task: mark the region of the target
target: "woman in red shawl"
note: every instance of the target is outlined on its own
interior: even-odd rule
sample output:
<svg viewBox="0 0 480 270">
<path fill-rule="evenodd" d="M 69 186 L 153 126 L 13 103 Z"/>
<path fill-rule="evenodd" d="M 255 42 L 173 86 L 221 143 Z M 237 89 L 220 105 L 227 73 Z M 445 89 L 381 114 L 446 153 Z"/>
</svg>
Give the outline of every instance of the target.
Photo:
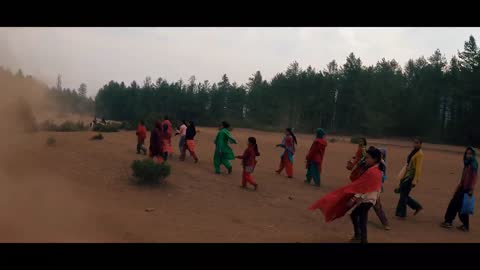
<svg viewBox="0 0 480 270">
<path fill-rule="evenodd" d="M 173 153 L 173 148 L 171 143 L 171 139 L 173 134 L 173 128 L 172 124 L 169 120 L 168 116 L 164 116 L 164 120 L 162 123 L 162 137 L 162 144 L 163 146 L 162 151 L 164 160 L 167 160 L 169 155 Z"/>
<path fill-rule="evenodd" d="M 152 129 L 150 139 L 150 148 L 149 146 L 150 153 L 150 157 L 155 158 L 159 160 L 159 162 L 163 162 L 164 160 L 162 156 L 163 155 L 162 150 L 163 149 L 161 137 L 161 125 L 160 121 L 157 120 L 155 123 L 155 127 Z"/>
<path fill-rule="evenodd" d="M 310 210 L 320 209 L 324 214 L 326 222 L 332 221 L 345 215 L 350 209 L 354 208 L 351 214 L 352 222 L 354 226 L 354 236 L 351 242 L 356 242 L 367 243 L 367 230 L 368 212 L 375 203 L 382 184 L 382 173 L 380 168 L 381 154 L 379 150 L 373 148 L 368 150 L 365 159 L 365 163 L 368 168 L 360 177 L 351 183 L 335 191 L 329 193 L 309 207 Z"/>
</svg>

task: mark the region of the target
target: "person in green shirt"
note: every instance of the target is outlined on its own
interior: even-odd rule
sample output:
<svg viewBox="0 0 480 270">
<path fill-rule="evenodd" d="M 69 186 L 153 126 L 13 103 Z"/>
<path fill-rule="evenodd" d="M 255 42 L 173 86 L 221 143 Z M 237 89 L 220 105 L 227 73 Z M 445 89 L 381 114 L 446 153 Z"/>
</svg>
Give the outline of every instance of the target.
<svg viewBox="0 0 480 270">
<path fill-rule="evenodd" d="M 232 174 L 232 166 L 229 160 L 234 160 L 235 158 L 233 151 L 228 144 L 237 144 L 236 140 L 231 136 L 228 130 L 230 128 L 230 124 L 224 121 L 220 127 L 215 140 L 215 146 L 214 161 L 213 159 L 214 165 L 215 173 L 220 175 L 220 167 L 222 164 L 228 169 L 228 174 Z"/>
</svg>

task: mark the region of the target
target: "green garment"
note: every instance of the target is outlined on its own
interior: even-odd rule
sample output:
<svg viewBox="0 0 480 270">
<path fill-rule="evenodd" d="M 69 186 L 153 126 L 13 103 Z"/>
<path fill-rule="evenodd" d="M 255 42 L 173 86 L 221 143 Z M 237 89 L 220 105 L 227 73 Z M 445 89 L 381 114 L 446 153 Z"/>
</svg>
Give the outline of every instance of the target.
<svg viewBox="0 0 480 270">
<path fill-rule="evenodd" d="M 234 160 L 235 158 L 234 154 L 232 150 L 228 144 L 230 143 L 233 144 L 237 144 L 236 140 L 232 138 L 228 130 L 224 128 L 223 127 L 218 133 L 215 140 L 216 149 L 215 150 L 215 155 L 221 153 L 221 158 L 223 159 L 230 160 Z"/>
<path fill-rule="evenodd" d="M 313 162 L 309 162 L 307 167 L 307 171 L 306 178 L 305 182 L 310 183 L 312 179 L 313 178 L 315 185 L 320 186 L 320 175 L 318 167 L 319 167 L 318 164 L 317 164 Z"/>
<path fill-rule="evenodd" d="M 214 165 L 215 173 L 219 174 L 220 172 L 220 167 L 222 164 L 230 171 L 232 168 L 232 166 L 229 160 L 227 159 L 221 158 L 221 156 L 216 152 L 214 156 Z"/>
<path fill-rule="evenodd" d="M 216 147 L 214 155 L 214 167 L 216 173 L 220 173 L 220 165 L 222 164 L 230 171 L 232 167 L 230 160 L 234 160 L 235 158 L 233 151 L 228 144 L 231 143 L 236 144 L 236 140 L 232 138 L 232 137 L 227 129 L 223 128 L 218 133 L 216 137 L 215 142 Z"/>
</svg>

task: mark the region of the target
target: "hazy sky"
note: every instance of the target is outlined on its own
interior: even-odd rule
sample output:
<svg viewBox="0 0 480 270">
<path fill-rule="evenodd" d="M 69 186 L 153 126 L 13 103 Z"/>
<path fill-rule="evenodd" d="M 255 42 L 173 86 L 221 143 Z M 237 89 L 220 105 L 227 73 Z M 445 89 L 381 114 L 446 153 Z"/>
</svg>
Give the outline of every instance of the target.
<svg viewBox="0 0 480 270">
<path fill-rule="evenodd" d="M 271 79 L 276 73 L 284 71 L 290 63 L 296 60 L 303 69 L 310 65 L 318 70 L 323 70 L 328 62 L 335 59 L 339 64 L 343 64 L 348 54 L 353 51 L 367 65 L 374 64 L 383 57 L 390 59 L 394 58 L 403 66 L 411 58 L 428 57 L 438 48 L 448 59 L 462 49 L 470 34 L 480 40 L 480 28 L 336 28 L 0 28 L 0 64 L 14 70 L 22 68 L 25 73 L 40 78 L 50 85 L 55 85 L 57 74 L 62 74 L 63 87 L 76 88 L 83 82 L 87 84 L 89 95 L 94 96 L 99 88 L 111 80 L 122 81 L 129 84 L 133 79 L 142 84 L 146 76 L 150 76 L 154 82 L 159 76 L 172 82 L 181 78 L 185 81 L 194 74 L 198 81 L 208 80 L 213 83 L 219 81 L 224 73 L 239 84 L 246 83 L 248 79 L 255 71 L 260 70 L 265 79 Z"/>
</svg>

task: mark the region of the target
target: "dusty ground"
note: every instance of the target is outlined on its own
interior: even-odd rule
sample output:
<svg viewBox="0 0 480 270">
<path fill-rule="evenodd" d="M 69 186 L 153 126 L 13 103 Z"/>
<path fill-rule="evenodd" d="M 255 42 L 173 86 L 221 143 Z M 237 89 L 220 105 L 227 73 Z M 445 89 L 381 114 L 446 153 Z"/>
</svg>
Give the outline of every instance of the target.
<svg viewBox="0 0 480 270">
<path fill-rule="evenodd" d="M 347 183 L 346 161 L 354 154 L 356 147 L 346 140 L 328 144 L 320 189 L 304 184 L 304 156 L 314 136 L 298 135 L 299 144 L 295 165 L 295 179 L 275 175 L 281 150 L 273 146 L 282 140 L 282 134 L 236 129 L 231 134 L 240 142 L 233 149 L 239 154 L 245 148 L 247 136 L 256 136 L 261 154 L 254 176 L 260 187 L 257 192 L 239 189 L 241 173 L 240 161 L 234 161 L 233 175 L 214 175 L 212 165 L 214 129 L 200 128 L 201 132 L 196 136 L 200 163 L 194 164 L 190 158 L 185 162 L 178 161 L 177 156 L 171 161 L 172 173 L 165 183 L 155 188 L 138 187 L 129 182 L 131 161 L 137 158 L 135 132 L 106 133 L 104 141 L 90 141 L 93 132 L 53 133 L 42 132 L 31 135 L 23 135 L 20 139 L 1 146 L 0 175 L 0 242 L 346 242 L 352 234 L 352 226 L 348 217 L 326 224 L 320 211 L 310 212 L 307 207 L 324 194 Z M 392 231 L 380 230 L 379 221 L 374 212 L 369 213 L 369 242 L 480 242 L 480 223 L 476 215 L 471 218 L 471 233 L 465 233 L 455 230 L 448 231 L 438 226 L 461 173 L 463 148 L 449 146 L 425 145 L 424 173 L 419 185 L 412 193 L 426 208 L 420 215 L 413 217 L 411 210 L 407 221 L 399 221 L 393 217 L 398 196 L 392 192 L 397 182 L 392 180 L 399 170 L 410 150 L 409 144 L 399 141 L 380 140 L 369 142 L 373 145 L 388 145 L 388 177 L 382 199 L 387 214 L 391 221 Z M 57 141 L 56 147 L 46 147 L 46 139 L 53 135 Z M 155 208 L 154 212 L 146 212 L 145 208 Z"/>
</svg>

